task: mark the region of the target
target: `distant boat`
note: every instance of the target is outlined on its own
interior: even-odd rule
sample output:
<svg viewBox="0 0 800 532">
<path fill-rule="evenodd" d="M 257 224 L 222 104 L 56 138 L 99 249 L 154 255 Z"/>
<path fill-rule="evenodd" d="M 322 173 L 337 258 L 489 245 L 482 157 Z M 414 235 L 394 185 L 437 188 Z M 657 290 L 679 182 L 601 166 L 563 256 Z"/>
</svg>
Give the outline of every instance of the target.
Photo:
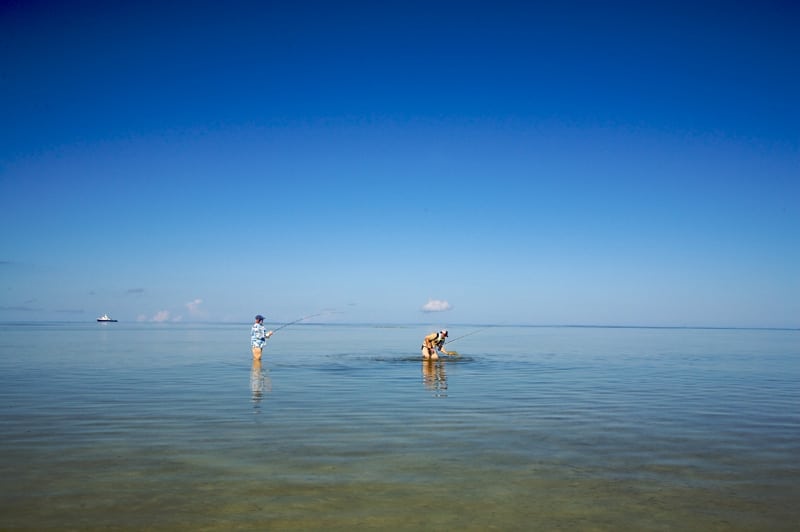
<svg viewBox="0 0 800 532">
<path fill-rule="evenodd" d="M 97 318 L 97 322 L 117 322 L 118 320 L 110 318 L 107 314 L 105 314 L 102 316 Z"/>
</svg>

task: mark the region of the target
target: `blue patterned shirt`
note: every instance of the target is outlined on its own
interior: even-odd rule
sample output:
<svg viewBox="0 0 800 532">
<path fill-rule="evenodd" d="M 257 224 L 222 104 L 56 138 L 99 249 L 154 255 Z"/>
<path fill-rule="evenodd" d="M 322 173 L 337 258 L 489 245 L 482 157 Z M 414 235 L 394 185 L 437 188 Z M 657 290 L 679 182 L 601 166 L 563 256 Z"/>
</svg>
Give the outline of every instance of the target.
<svg viewBox="0 0 800 532">
<path fill-rule="evenodd" d="M 266 330 L 264 326 L 260 323 L 254 323 L 251 330 L 251 343 L 252 347 L 263 348 L 266 342 Z"/>
</svg>

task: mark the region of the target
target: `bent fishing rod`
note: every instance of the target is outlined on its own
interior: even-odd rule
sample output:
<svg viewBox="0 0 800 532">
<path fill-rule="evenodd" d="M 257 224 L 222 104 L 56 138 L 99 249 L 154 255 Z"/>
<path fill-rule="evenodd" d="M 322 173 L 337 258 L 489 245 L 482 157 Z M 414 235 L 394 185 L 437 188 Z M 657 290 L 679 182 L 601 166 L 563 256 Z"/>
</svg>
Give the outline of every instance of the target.
<svg viewBox="0 0 800 532">
<path fill-rule="evenodd" d="M 308 319 L 319 316 L 330 313 L 326 310 L 325 312 L 321 312 L 310 315 L 305 316 L 296 320 L 286 323 L 280 326 L 272 331 L 273 334 L 281 329 Z"/>
<path fill-rule="evenodd" d="M 448 345 L 458 340 L 472 335 L 482 331 L 489 328 L 495 327 L 493 324 L 492 326 L 488 326 L 480 328 L 464 335 L 455 338 L 451 340 L 446 341 L 444 345 Z"/>
</svg>

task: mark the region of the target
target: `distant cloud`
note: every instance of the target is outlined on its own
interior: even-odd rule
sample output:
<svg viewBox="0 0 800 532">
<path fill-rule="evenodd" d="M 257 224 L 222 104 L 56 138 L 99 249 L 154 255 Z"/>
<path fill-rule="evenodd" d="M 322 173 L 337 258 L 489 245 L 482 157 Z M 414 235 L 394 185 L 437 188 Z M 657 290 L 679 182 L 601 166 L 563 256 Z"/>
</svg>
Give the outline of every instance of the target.
<svg viewBox="0 0 800 532">
<path fill-rule="evenodd" d="M 44 309 L 25 305 L 19 305 L 17 306 L 0 306 L 0 310 L 7 311 L 40 312 Z"/>
<path fill-rule="evenodd" d="M 8 306 L 0 306 L 0 311 L 10 311 L 33 312 L 41 312 L 45 310 L 39 306 L 37 299 L 33 298 L 25 301 L 20 304 Z"/>
<path fill-rule="evenodd" d="M 35 265 L 33 264 L 21 262 L 13 260 L 0 260 L 0 267 L 7 268 L 14 270 L 35 270 Z"/>
<path fill-rule="evenodd" d="M 143 288 L 131 288 L 126 291 L 127 294 L 141 294 L 145 292 L 145 289 Z"/>
<path fill-rule="evenodd" d="M 185 304 L 186 308 L 187 308 L 190 315 L 195 316 L 204 316 L 205 312 L 199 307 L 203 303 L 203 299 L 198 298 Z"/>
<path fill-rule="evenodd" d="M 172 322 L 178 322 L 183 320 L 183 317 L 181 315 L 177 315 L 173 316 L 168 310 L 160 310 L 153 315 L 154 316 L 149 316 L 145 314 L 139 314 L 136 319 L 137 322 L 153 322 L 157 323 Z"/>
<path fill-rule="evenodd" d="M 161 310 L 156 313 L 150 320 L 151 321 L 158 322 L 162 322 L 169 321 L 170 317 L 170 312 L 166 310 Z"/>
<path fill-rule="evenodd" d="M 452 307 L 446 300 L 429 299 L 427 303 L 420 308 L 424 312 L 440 312 L 450 310 Z"/>
</svg>

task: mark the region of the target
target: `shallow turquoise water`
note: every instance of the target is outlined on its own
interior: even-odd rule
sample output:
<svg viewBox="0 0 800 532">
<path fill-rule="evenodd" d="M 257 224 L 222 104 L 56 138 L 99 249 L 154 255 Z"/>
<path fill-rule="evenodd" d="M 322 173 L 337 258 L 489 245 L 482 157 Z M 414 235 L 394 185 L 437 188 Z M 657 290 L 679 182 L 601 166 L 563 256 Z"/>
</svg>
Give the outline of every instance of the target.
<svg viewBox="0 0 800 532">
<path fill-rule="evenodd" d="M 251 365 L 248 324 L 90 324 L 0 324 L 0 529 L 183 529 L 187 530 L 280 529 L 653 530 L 798 530 L 800 519 L 800 331 L 759 330 L 494 327 L 454 342 L 460 356 L 429 365 L 420 361 L 418 347 L 428 328 L 416 326 L 295 325 L 282 330 L 270 341 L 260 368 Z M 475 330 L 453 327 L 453 338 Z"/>
</svg>

